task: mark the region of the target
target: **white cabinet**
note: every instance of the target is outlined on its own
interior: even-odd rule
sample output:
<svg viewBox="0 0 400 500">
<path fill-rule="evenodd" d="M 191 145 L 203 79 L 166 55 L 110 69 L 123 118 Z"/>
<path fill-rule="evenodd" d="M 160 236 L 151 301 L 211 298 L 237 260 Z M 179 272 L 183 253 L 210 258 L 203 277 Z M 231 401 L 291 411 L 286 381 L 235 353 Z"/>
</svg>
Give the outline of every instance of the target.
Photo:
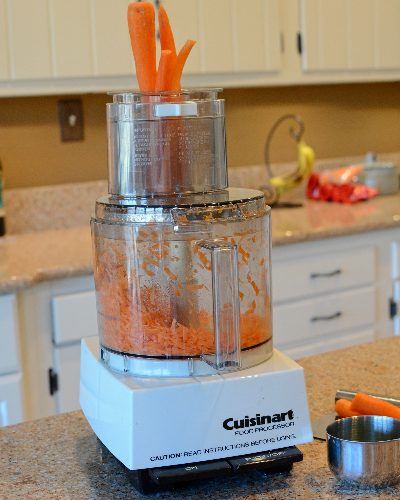
<svg viewBox="0 0 400 500">
<path fill-rule="evenodd" d="M 53 75 L 53 67 L 51 43 L 51 35 L 49 17 L 49 5 L 47 0 L 36 0 L 32 2 L 25 0 L 6 0 L 6 18 L 8 22 L 7 30 L 8 34 L 9 62 L 9 73 L 12 80 L 17 79 L 37 79 L 48 78 Z"/>
<path fill-rule="evenodd" d="M 97 323 L 96 302 L 94 289 L 88 291 L 57 295 L 52 298 L 52 308 L 53 326 L 52 330 L 53 342 L 53 358 L 54 364 L 53 375 L 57 381 L 54 393 L 57 413 L 78 410 L 79 408 L 80 340 L 86 336 L 98 335 Z"/>
<path fill-rule="evenodd" d="M 399 230 L 389 230 L 273 248 L 272 257 L 272 267 L 273 329 L 275 346 L 295 358 L 340 348 L 381 337 L 394 334 L 394 325 L 390 315 L 390 305 L 393 291 L 390 264 L 391 247 L 394 236 Z"/>
<path fill-rule="evenodd" d="M 0 377 L 0 427 L 19 423 L 23 421 L 23 412 L 22 389 L 22 377 L 21 373 L 16 373 Z"/>
<path fill-rule="evenodd" d="M 300 31 L 302 35 L 302 67 L 307 72 L 335 72 L 369 70 L 400 70 L 400 52 L 394 48 L 400 46 L 400 2 L 396 0 L 300 0 Z"/>
<path fill-rule="evenodd" d="M 60 347 L 55 346 L 53 350 L 54 356 L 54 370 L 57 375 L 57 389 L 54 394 L 56 405 L 56 412 L 59 413 L 78 410 L 80 408 L 79 401 L 80 367 L 80 342 L 66 346 Z M 94 309 L 94 314 L 96 313 Z"/>
<path fill-rule="evenodd" d="M 129 0 L 71 0 L 67 2 L 60 0 L 37 0 L 33 2 L 26 0 L 0 0 L 0 64 L 0 79 L 17 81 L 22 80 L 39 80 L 93 77 L 97 75 L 107 76 L 114 75 L 133 75 L 133 61 L 131 53 L 126 13 Z"/>
<path fill-rule="evenodd" d="M 68 0 L 68 2 L 61 0 L 49 0 L 50 14 L 50 20 L 49 24 L 52 37 L 52 41 L 51 45 L 54 64 L 53 76 L 57 77 L 84 77 L 93 75 L 94 71 L 93 64 L 93 49 L 91 29 L 91 12 L 89 0 Z"/>
<path fill-rule="evenodd" d="M 184 86 L 221 86 L 226 87 L 280 85 L 294 85 L 314 83 L 396 80 L 400 77 L 400 52 L 396 49 L 400 44 L 400 0 L 246 0 L 161 0 L 170 16 L 178 50 L 188 38 L 197 40 L 185 67 L 183 82 Z M 127 23 L 127 6 L 130 0 L 35 0 L 0 0 L 0 96 L 118 91 L 136 87 Z M 298 34 L 301 38 L 302 52 L 298 51 Z"/>
<path fill-rule="evenodd" d="M 85 336 L 98 335 L 93 276 L 85 276 L 56 281 L 44 282 L 20 292 L 21 338 L 23 344 L 22 359 L 24 370 L 24 380 L 26 411 L 26 417 L 30 419 L 48 416 L 60 412 L 79 409 L 79 377 L 80 355 L 80 339 Z"/>
<path fill-rule="evenodd" d="M 15 294 L 0 295 L 0 427 L 21 422 L 24 416 L 22 400 L 23 400 L 22 389 L 22 375 L 20 371 L 19 348 L 18 337 L 19 333 L 18 324 L 17 306 Z"/>
<path fill-rule="evenodd" d="M 134 75 L 134 67 L 129 35 L 127 27 L 127 18 L 126 13 L 129 0 L 95 0 L 91 0 L 93 36 L 93 56 L 94 74 L 99 76 Z"/>
<path fill-rule="evenodd" d="M 393 240 L 391 247 L 391 254 L 393 289 L 393 300 L 391 303 L 391 314 L 393 318 L 394 328 L 394 334 L 398 336 L 400 333 L 400 240 Z"/>
</svg>

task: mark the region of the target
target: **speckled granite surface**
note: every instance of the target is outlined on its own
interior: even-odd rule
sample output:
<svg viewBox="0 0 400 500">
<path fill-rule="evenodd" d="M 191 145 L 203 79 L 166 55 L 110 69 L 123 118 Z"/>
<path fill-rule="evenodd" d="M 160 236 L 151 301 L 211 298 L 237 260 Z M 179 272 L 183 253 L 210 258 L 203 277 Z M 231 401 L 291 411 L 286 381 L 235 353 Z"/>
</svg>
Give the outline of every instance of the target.
<svg viewBox="0 0 400 500">
<path fill-rule="evenodd" d="M 28 286 L 41 281 L 92 273 L 92 263 L 89 220 L 86 226 L 82 226 L 10 235 L 0 238 L 0 293 L 4 293 Z M 274 246 L 291 244 L 295 243 L 389 228 L 400 228 L 400 194 L 378 198 L 352 206 L 307 201 L 303 201 L 304 205 L 300 208 L 281 209 L 277 208 L 272 210 L 272 240 Z"/>
<path fill-rule="evenodd" d="M 92 182 L 12 190 L 5 191 L 7 235 L 0 238 L 0 293 L 7 293 L 45 280 L 56 279 L 92 273 L 92 264 L 89 219 L 94 207 L 95 199 L 108 190 L 106 180 Z M 305 200 L 302 187 L 290 194 L 290 200 L 304 204 L 299 208 L 273 208 L 272 213 L 272 238 L 274 246 L 290 244 L 389 228 L 400 228 L 400 194 L 379 197 L 369 201 L 351 206 Z M 247 186 L 254 188 L 266 181 L 265 167 L 258 166 L 236 168 L 229 171 L 231 185 Z M 325 161 L 326 166 L 337 166 L 338 159 Z M 385 159 L 392 159 L 399 156 L 394 155 Z M 294 164 L 287 164 L 292 168 Z"/>
<path fill-rule="evenodd" d="M 53 279 L 90 274 L 92 270 L 92 263 L 90 229 L 88 226 L 74 228 L 54 230 L 7 236 L 0 238 L 0 294 L 26 287 L 38 282 Z"/>
<path fill-rule="evenodd" d="M 80 411 L 48 418 L 0 429 L 0 498 L 5 500 L 12 499 L 111 499 L 144 498 L 133 490 L 114 459 L 109 459 L 102 463 L 100 450 L 94 435 Z M 266 477 L 255 473 L 232 478 L 208 481 L 177 490 L 146 497 L 160 499 L 211 499 L 215 500 L 298 499 L 371 499 L 375 498 L 386 499 L 400 498 L 400 485 L 380 489 L 356 487 L 338 482 L 331 474 L 326 464 L 326 443 L 320 440 L 300 447 L 304 454 L 304 461 L 294 465 L 293 472 Z M 400 338 L 391 338 L 307 358 L 300 361 L 305 370 L 311 416 L 316 417 L 332 411 L 335 392 L 337 388 L 356 389 L 399 396 L 400 378 L 398 363 L 400 356 Z"/>
</svg>

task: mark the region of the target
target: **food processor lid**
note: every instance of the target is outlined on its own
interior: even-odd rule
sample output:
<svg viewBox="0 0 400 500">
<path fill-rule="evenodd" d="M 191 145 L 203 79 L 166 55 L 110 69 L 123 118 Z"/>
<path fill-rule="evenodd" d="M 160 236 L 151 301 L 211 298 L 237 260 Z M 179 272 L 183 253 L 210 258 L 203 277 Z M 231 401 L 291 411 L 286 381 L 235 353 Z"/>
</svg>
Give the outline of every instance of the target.
<svg viewBox="0 0 400 500">
<path fill-rule="evenodd" d="M 169 223 L 176 224 L 194 221 L 201 221 L 211 223 L 244 220 L 263 216 L 270 211 L 270 207 L 266 205 L 263 193 L 257 190 L 241 188 L 229 188 L 223 191 L 194 194 L 184 194 L 168 196 L 140 197 L 118 197 L 110 195 L 103 196 L 96 201 L 95 220 L 118 224 L 131 223 Z"/>
</svg>

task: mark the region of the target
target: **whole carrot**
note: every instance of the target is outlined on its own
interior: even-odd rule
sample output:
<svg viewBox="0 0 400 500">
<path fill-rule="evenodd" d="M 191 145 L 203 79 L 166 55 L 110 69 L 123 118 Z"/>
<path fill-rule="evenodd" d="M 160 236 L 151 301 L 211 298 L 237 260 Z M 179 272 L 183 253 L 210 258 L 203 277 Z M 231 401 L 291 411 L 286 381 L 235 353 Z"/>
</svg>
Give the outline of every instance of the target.
<svg viewBox="0 0 400 500">
<path fill-rule="evenodd" d="M 136 76 L 138 81 L 139 87 L 142 92 L 151 92 L 155 90 L 156 78 L 156 48 L 155 25 L 155 16 L 153 4 L 146 2 L 133 2 L 128 5 L 128 24 L 132 49 L 134 57 L 136 69 Z"/>
<path fill-rule="evenodd" d="M 386 416 L 395 418 L 400 419 L 400 408 L 392 404 L 374 397 L 363 393 L 357 393 L 351 403 L 351 407 L 352 411 L 358 411 L 363 414 L 368 415 L 375 415 Z"/>
<path fill-rule="evenodd" d="M 175 91 L 179 91 L 181 88 L 181 84 L 180 82 L 183 70 L 183 68 L 191 50 L 196 42 L 193 40 L 187 40 L 179 52 L 177 56 L 176 62 L 172 78 L 171 86 L 171 90 Z"/>
<path fill-rule="evenodd" d="M 351 405 L 351 401 L 343 399 L 340 399 L 336 401 L 335 405 L 335 409 L 338 416 L 342 418 L 356 416 L 362 415 L 358 411 L 352 410 Z"/>
<path fill-rule="evenodd" d="M 172 58 L 175 59 L 177 54 L 176 55 L 176 50 L 174 38 L 169 19 L 164 7 L 161 5 L 158 12 L 159 28 L 161 48 L 163 50 L 170 50 L 172 53 Z"/>
<path fill-rule="evenodd" d="M 157 92 L 162 91 L 166 91 L 170 90 L 171 85 L 171 81 L 174 68 L 175 59 L 171 51 L 172 50 L 162 50 L 161 53 L 157 74 L 155 89 Z"/>
</svg>

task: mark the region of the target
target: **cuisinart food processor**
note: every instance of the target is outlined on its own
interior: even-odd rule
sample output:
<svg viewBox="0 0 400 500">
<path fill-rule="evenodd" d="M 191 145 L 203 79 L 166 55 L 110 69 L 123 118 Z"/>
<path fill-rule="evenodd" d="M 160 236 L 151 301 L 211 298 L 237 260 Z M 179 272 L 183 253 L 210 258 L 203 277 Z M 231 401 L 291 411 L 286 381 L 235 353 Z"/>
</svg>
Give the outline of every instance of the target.
<svg viewBox="0 0 400 500">
<path fill-rule="evenodd" d="M 295 445 L 312 440 L 302 368 L 272 347 L 270 236 L 270 208 L 266 206 L 262 192 L 246 189 L 228 188 L 225 145 L 224 101 L 218 98 L 218 89 L 197 89 L 172 93 L 144 94 L 127 92 L 113 94 L 113 102 L 107 105 L 109 164 L 109 194 L 97 200 L 95 214 L 91 221 L 99 335 L 82 340 L 80 400 L 84 414 L 103 445 L 131 472 L 130 477 L 139 490 L 148 491 L 188 479 L 233 474 L 252 467 L 263 469 L 286 469 L 303 457 Z"/>
</svg>

